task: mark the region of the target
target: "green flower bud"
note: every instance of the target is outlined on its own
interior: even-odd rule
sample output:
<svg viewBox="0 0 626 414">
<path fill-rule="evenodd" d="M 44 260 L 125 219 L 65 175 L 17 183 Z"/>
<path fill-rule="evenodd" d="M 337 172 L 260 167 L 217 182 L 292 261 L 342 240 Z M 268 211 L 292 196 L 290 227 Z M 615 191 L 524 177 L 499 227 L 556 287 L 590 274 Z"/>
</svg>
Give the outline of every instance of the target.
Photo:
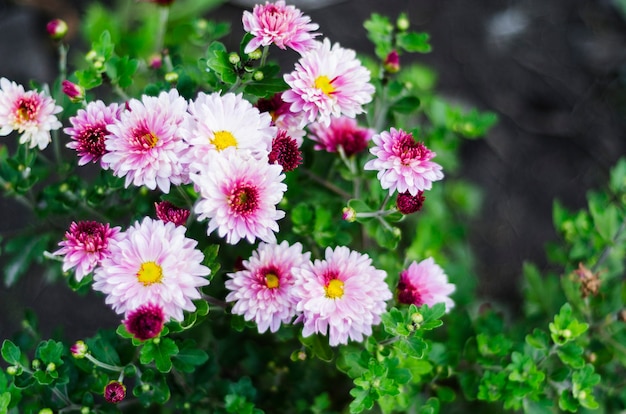
<svg viewBox="0 0 626 414">
<path fill-rule="evenodd" d="M 165 82 L 166 81 L 170 83 L 174 83 L 177 82 L 179 77 L 178 73 L 174 72 L 169 72 L 164 75 Z"/>
<path fill-rule="evenodd" d="M 264 75 L 262 71 L 255 71 L 253 75 L 254 80 L 259 81 L 263 80 L 264 79 Z"/>
<path fill-rule="evenodd" d="M 248 54 L 248 57 L 253 60 L 257 60 L 261 58 L 262 56 L 262 52 L 260 49 L 256 49 Z"/>
<path fill-rule="evenodd" d="M 234 52 L 232 52 L 231 54 L 230 52 L 228 59 L 231 64 L 234 65 L 238 64 L 240 61 L 241 60 L 238 54 Z"/>
</svg>

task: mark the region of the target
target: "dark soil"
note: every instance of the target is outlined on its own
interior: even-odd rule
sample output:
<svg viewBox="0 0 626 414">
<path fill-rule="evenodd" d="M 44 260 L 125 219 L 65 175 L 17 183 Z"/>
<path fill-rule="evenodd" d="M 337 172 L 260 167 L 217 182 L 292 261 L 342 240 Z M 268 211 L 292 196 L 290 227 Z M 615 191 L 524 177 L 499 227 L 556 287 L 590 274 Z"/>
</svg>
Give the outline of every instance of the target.
<svg viewBox="0 0 626 414">
<path fill-rule="evenodd" d="M 532 261 L 545 268 L 544 244 L 557 238 L 552 225 L 551 211 L 554 198 L 573 209 L 585 207 L 585 191 L 604 185 L 610 168 L 626 151 L 626 20 L 611 0 L 540 0 L 508 1 L 494 0 L 400 1 L 350 0 L 307 12 L 319 24 L 324 35 L 348 47 L 367 53 L 371 50 L 361 23 L 373 12 L 395 16 L 402 10 L 408 10 L 414 29 L 431 33 L 433 52 L 419 57 L 420 62 L 432 66 L 439 74 L 439 91 L 454 102 L 498 113 L 500 121 L 484 140 L 467 141 L 463 148 L 463 176 L 485 189 L 485 202 L 480 217 L 472 223 L 470 241 L 478 259 L 479 293 L 483 299 L 507 305 L 515 313 L 520 298 L 519 281 L 523 261 Z M 23 5 L 0 3 L 0 75 L 25 84 L 31 79 L 50 82 L 54 76 L 54 55 L 43 30 L 46 21 L 61 14 L 68 20 L 79 19 L 81 9 L 66 1 L 27 1 L 33 4 L 41 3 L 49 7 L 27 6 Z M 69 337 L 91 336 L 103 321 L 113 327 L 118 321 L 101 299 L 77 297 L 62 286 L 49 286 L 36 271 L 10 289 L 0 291 L 0 338 L 9 337 L 19 325 L 24 307 L 33 307 L 39 315 L 44 327 L 64 323 Z M 0 233 L 5 236 L 21 227 L 27 218 L 17 204 L 0 198 Z M 209 18 L 233 21 L 233 42 L 241 36 L 241 7 L 226 5 Z"/>
</svg>

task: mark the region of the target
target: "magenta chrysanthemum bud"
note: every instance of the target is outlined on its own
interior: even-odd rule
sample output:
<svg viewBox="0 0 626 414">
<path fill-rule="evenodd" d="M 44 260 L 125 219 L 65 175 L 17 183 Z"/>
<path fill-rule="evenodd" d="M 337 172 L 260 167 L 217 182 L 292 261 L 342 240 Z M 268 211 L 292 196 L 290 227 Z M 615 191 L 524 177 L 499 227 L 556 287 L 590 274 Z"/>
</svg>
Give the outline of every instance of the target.
<svg viewBox="0 0 626 414">
<path fill-rule="evenodd" d="M 185 225 L 190 214 L 189 210 L 183 208 L 179 208 L 175 206 L 171 203 L 167 201 L 164 201 L 155 203 L 156 215 L 161 221 L 174 223 L 177 226 L 183 226 Z"/>
<path fill-rule="evenodd" d="M 84 100 L 85 94 L 85 89 L 77 84 L 73 83 L 68 80 L 63 80 L 62 85 L 62 91 L 71 101 L 75 103 Z"/>
<path fill-rule="evenodd" d="M 104 393 L 104 398 L 110 403 L 119 403 L 125 398 L 126 394 L 126 388 L 124 384 L 118 381 L 112 380 L 105 386 Z"/>
<path fill-rule="evenodd" d="M 425 200 L 424 193 L 423 191 L 419 191 L 415 196 L 411 195 L 408 191 L 403 193 L 398 194 L 396 202 L 397 209 L 403 214 L 407 215 L 421 210 L 422 207 Z"/>
<path fill-rule="evenodd" d="M 388 54 L 383 63 L 383 66 L 386 71 L 390 73 L 397 73 L 400 69 L 400 61 L 398 52 L 395 49 Z"/>
<path fill-rule="evenodd" d="M 66 36 L 68 32 L 68 25 L 64 20 L 60 19 L 54 19 L 47 23 L 46 28 L 47 33 L 51 38 L 55 40 L 59 40 Z"/>
<path fill-rule="evenodd" d="M 269 161 L 271 165 L 277 163 L 282 166 L 284 171 L 288 172 L 293 170 L 298 167 L 298 165 L 302 163 L 302 159 L 301 152 L 298 147 L 297 141 L 287 135 L 287 132 L 283 130 L 279 130 L 277 136 L 273 139 L 271 152 L 269 154 Z"/>
<path fill-rule="evenodd" d="M 153 338 L 159 335 L 163 328 L 165 320 L 165 316 L 161 307 L 151 303 L 149 303 L 127 313 L 126 319 L 123 322 L 128 332 L 132 334 L 136 338 L 143 341 Z"/>
<path fill-rule="evenodd" d="M 353 222 L 356 221 L 356 211 L 352 208 L 347 206 L 343 208 L 342 213 L 342 219 L 349 222 Z"/>
<path fill-rule="evenodd" d="M 397 296 L 398 302 L 406 304 L 412 304 L 419 306 L 426 304 L 431 307 L 438 303 L 445 303 L 447 312 L 454 306 L 454 301 L 448 296 L 455 291 L 455 285 L 448 282 L 447 277 L 442 268 L 436 264 L 432 258 L 428 258 L 418 263 L 414 261 L 407 269 L 401 272 L 399 282 L 397 288 Z"/>
<path fill-rule="evenodd" d="M 359 127 L 355 119 L 344 117 L 332 118 L 329 126 L 326 126 L 321 123 L 315 122 L 309 126 L 310 132 L 309 139 L 316 141 L 315 150 L 324 150 L 328 152 L 338 152 L 341 146 L 346 156 L 350 157 L 366 150 L 369 142 L 374 134 L 374 130 L 366 128 Z"/>
<path fill-rule="evenodd" d="M 73 357 L 79 359 L 84 358 L 88 351 L 88 348 L 84 341 L 80 340 L 79 340 L 70 347 L 70 351 Z"/>
<path fill-rule="evenodd" d="M 161 54 L 157 53 L 152 55 L 148 58 L 148 66 L 152 69 L 160 69 L 162 66 L 163 62 L 163 58 Z"/>
</svg>

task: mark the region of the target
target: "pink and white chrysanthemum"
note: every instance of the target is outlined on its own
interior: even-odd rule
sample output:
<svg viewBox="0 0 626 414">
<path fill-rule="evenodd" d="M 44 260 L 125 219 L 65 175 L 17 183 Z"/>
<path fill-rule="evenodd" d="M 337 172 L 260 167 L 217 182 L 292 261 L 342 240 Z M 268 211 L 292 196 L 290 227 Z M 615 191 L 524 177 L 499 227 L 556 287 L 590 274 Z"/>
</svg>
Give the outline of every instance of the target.
<svg viewBox="0 0 626 414">
<path fill-rule="evenodd" d="M 105 138 L 106 153 L 102 158 L 103 163 L 107 163 L 117 177 L 126 177 L 125 186 L 128 187 L 132 183 L 137 186 L 144 185 L 153 191 L 158 186 L 161 191 L 168 194 L 171 184 L 180 185 L 188 182 L 188 167 L 181 160 L 189 147 L 182 138 L 180 131 L 187 116 L 187 101 L 179 95 L 177 90 L 173 89 L 169 92 L 161 92 L 158 97 L 143 96 L 141 100 L 131 99 L 128 103 L 129 110 L 122 112 L 120 120 L 108 127 L 110 134 Z"/>
<path fill-rule="evenodd" d="M 311 122 L 318 121 L 326 126 L 330 124 L 331 117 L 338 117 L 342 115 L 353 118 L 364 111 L 363 106 L 371 101 L 375 88 L 370 82 L 370 73 L 357 58 L 354 50 L 342 48 L 338 43 L 331 46 L 329 39 L 325 39 L 318 48 L 305 53 L 296 64 L 295 69 L 292 73 L 284 75 L 284 79 L 291 88 L 282 94 L 283 101 L 291 103 L 290 110 L 295 113 L 304 112 L 305 121 Z"/>
<path fill-rule="evenodd" d="M 229 302 L 235 302 L 231 313 L 242 315 L 246 321 L 254 320 L 257 325 L 259 333 L 267 331 L 276 332 L 282 323 L 290 323 L 296 314 L 296 305 L 297 301 L 292 290 L 295 280 L 292 270 L 309 262 L 310 252 L 302 253 L 302 246 L 299 242 L 291 246 L 285 241 L 280 244 L 271 244 L 261 243 L 253 253 L 249 260 L 243 262 L 244 270 L 227 274 L 230 279 L 225 282 L 225 286 L 230 292 L 225 299 Z"/>
<path fill-rule="evenodd" d="M 206 155 L 210 152 L 222 151 L 231 147 L 250 151 L 255 154 L 260 153 L 265 157 L 271 149 L 272 138 L 276 135 L 276 128 L 271 125 L 271 116 L 266 113 L 261 113 L 239 94 L 227 93 L 222 96 L 218 93 L 207 94 L 200 92 L 195 100 L 189 104 L 189 111 L 191 115 L 187 127 L 181 131 L 186 141 L 191 147 L 188 161 L 194 169 L 198 169 L 197 164 L 206 165 Z"/>
<path fill-rule="evenodd" d="M 372 326 L 381 322 L 380 315 L 386 311 L 386 300 L 391 298 L 392 294 L 385 281 L 386 273 L 373 267 L 368 255 L 352 251 L 346 247 L 341 246 L 334 249 L 328 247 L 325 252 L 325 258 L 295 269 L 296 279 L 294 293 L 298 298 L 297 311 L 302 312 L 301 318 L 304 323 L 302 335 L 306 337 L 315 333 L 328 334 L 330 345 L 346 344 L 348 340 L 363 341 L 363 335 L 372 335 Z"/>
<path fill-rule="evenodd" d="M 200 198 L 195 207 L 199 220 L 209 218 L 207 235 L 217 229 L 220 237 L 225 237 L 228 244 L 235 244 L 245 238 L 252 244 L 257 238 L 269 243 L 276 243 L 274 232 L 280 230 L 276 221 L 284 217 L 284 211 L 276 210 L 276 205 L 280 202 L 287 187 L 283 182 L 285 176 L 280 165 L 267 163 L 267 159 L 257 159 L 239 151 L 229 149 L 219 153 L 210 153 L 206 168 L 189 176 L 199 190 Z"/>
<path fill-rule="evenodd" d="M 412 304 L 419 306 L 426 304 L 431 307 L 438 303 L 444 303 L 448 312 L 454 305 L 454 301 L 448 296 L 455 291 L 455 284 L 448 283 L 448 279 L 442 268 L 434 262 L 434 258 L 430 257 L 418 263 L 413 261 L 407 269 L 401 272 L 397 290 L 398 303 Z"/>
<path fill-rule="evenodd" d="M 290 110 L 290 104 L 283 101 L 280 92 L 267 99 L 263 98 L 258 100 L 255 105 L 262 113 L 265 112 L 269 113 L 272 119 L 273 125 L 277 127 L 280 130 L 285 130 L 289 136 L 296 140 L 299 148 L 302 144 L 306 132 L 304 128 L 304 117 L 302 113 L 295 113 Z"/>
<path fill-rule="evenodd" d="M 432 161 L 436 153 L 430 150 L 421 142 L 416 142 L 412 135 L 400 129 L 391 128 L 389 132 L 385 131 L 372 137 L 375 146 L 369 150 L 376 158 L 367 162 L 364 167 L 365 170 L 379 170 L 377 175 L 383 189 L 389 189 L 390 196 L 396 190 L 400 193 L 408 192 L 415 197 L 419 191 L 430 190 L 434 181 L 441 180 L 444 176 L 440 165 Z"/>
<path fill-rule="evenodd" d="M 51 140 L 50 131 L 60 129 L 62 125 L 55 115 L 62 111 L 62 107 L 56 105 L 54 99 L 48 96 L 43 92 L 38 92 L 33 90 L 25 91 L 23 86 L 2 77 L 0 81 L 0 136 L 7 136 L 13 131 L 17 131 L 20 135 L 19 144 L 28 144 L 30 148 L 38 147 L 42 150 L 46 148 Z"/>
<path fill-rule="evenodd" d="M 106 257 L 110 254 L 109 247 L 110 241 L 118 237 L 120 231 L 120 227 L 109 227 L 109 224 L 104 224 L 93 221 L 80 221 L 76 222 L 72 222 L 68 230 L 65 234 L 65 239 L 59 243 L 60 249 L 52 253 L 55 255 L 63 256 L 62 272 L 66 272 L 75 267 L 75 279 L 80 282 L 83 278 L 94 270 L 101 262 Z"/>
<path fill-rule="evenodd" d="M 121 114 L 123 107 L 115 103 L 108 105 L 99 100 L 90 102 L 85 109 L 80 109 L 75 116 L 69 119 L 72 126 L 64 129 L 64 132 L 69 135 L 72 139 L 66 146 L 77 151 L 79 158 L 78 165 L 82 166 L 90 162 L 96 163 L 99 162 L 106 152 L 105 142 L 105 138 L 108 133 L 107 127 L 120 119 Z M 102 162 L 102 167 L 107 168 Z"/>
<path fill-rule="evenodd" d="M 204 258 L 202 252 L 196 248 L 197 242 L 184 236 L 187 228 L 147 217 L 141 222 L 137 222 L 123 233 L 119 239 L 111 241 L 109 245 L 110 255 L 103 260 L 95 272 L 93 288 L 107 295 L 106 301 L 117 313 L 125 314 L 149 303 L 162 308 L 166 319 L 172 318 L 178 321 L 183 321 L 183 311 L 195 311 L 195 306 L 191 300 L 201 298 L 198 287 L 208 285 L 209 281 L 205 278 L 210 272 L 209 268 L 201 264 Z"/>
<path fill-rule="evenodd" d="M 317 47 L 317 43 L 314 39 L 320 33 L 311 33 L 319 28 L 318 24 L 312 23 L 309 16 L 303 15 L 301 11 L 294 6 L 285 4 L 284 0 L 279 0 L 274 3 L 267 2 L 263 5 L 259 4 L 255 5 L 252 12 L 244 11 L 242 19 L 244 30 L 255 37 L 244 48 L 244 53 L 249 53 L 262 46 L 267 46 L 274 44 L 283 50 L 288 47 L 302 54 L 308 50 Z"/>
<path fill-rule="evenodd" d="M 324 150 L 328 152 L 337 152 L 340 146 L 348 157 L 366 150 L 369 142 L 374 133 L 372 129 L 359 127 L 355 119 L 346 117 L 341 117 L 337 118 L 333 118 L 329 126 L 325 126 L 319 123 L 314 123 L 309 126 L 310 131 L 309 138 L 316 142 L 315 150 Z"/>
</svg>

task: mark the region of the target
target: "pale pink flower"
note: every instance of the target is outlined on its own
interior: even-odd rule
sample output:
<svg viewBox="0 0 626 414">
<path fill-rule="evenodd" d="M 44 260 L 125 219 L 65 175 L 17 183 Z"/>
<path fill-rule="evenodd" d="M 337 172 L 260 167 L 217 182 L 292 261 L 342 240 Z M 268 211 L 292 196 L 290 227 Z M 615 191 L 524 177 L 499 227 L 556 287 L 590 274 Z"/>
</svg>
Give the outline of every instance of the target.
<svg viewBox="0 0 626 414">
<path fill-rule="evenodd" d="M 207 162 L 205 158 L 209 152 L 223 151 L 227 148 L 233 147 L 239 150 L 245 150 L 266 157 L 271 149 L 272 140 L 276 134 L 276 128 L 271 125 L 271 116 L 266 113 L 261 113 L 239 94 L 227 93 L 222 96 L 218 93 L 207 94 L 200 92 L 195 100 L 189 104 L 190 117 L 186 128 L 181 131 L 186 141 L 191 147 L 187 155 L 188 161 L 195 171 Z"/>
<path fill-rule="evenodd" d="M 2 77 L 0 81 L 0 136 L 6 136 L 13 131 L 17 131 L 20 135 L 19 144 L 29 144 L 29 148 L 39 147 L 41 150 L 45 149 L 51 140 L 50 131 L 60 129 L 62 125 L 55 115 L 62 111 L 62 107 L 56 105 L 54 100 L 43 92 L 38 92 L 33 90 L 25 91 L 23 86 Z"/>
<path fill-rule="evenodd" d="M 433 258 L 430 257 L 418 263 L 414 260 L 407 269 L 401 272 L 397 290 L 398 303 L 412 304 L 419 306 L 426 304 L 431 307 L 438 303 L 445 303 L 447 312 L 454 307 L 454 301 L 448 296 L 455 291 L 455 285 L 448 282 L 448 278 L 441 267 L 435 263 Z"/>
<path fill-rule="evenodd" d="M 201 264 L 204 258 L 202 252 L 196 248 L 197 242 L 184 236 L 187 228 L 147 217 L 141 222 L 137 222 L 123 233 L 119 239 L 111 241 L 109 245 L 110 255 L 103 260 L 95 272 L 93 288 L 107 295 L 106 301 L 117 313 L 125 314 L 149 303 L 162 308 L 166 319 L 172 318 L 178 321 L 183 321 L 183 311 L 192 311 L 196 309 L 192 301 L 201 297 L 197 287 L 208 285 L 209 281 L 205 278 L 211 271 Z"/>
<path fill-rule="evenodd" d="M 258 159 L 229 148 L 221 153 L 210 153 L 207 165 L 205 169 L 191 175 L 191 179 L 199 190 L 200 198 L 195 207 L 199 220 L 209 218 L 207 235 L 217 229 L 220 237 L 225 237 L 228 244 L 235 244 L 245 237 L 252 244 L 257 238 L 273 244 L 276 240 L 274 233 L 279 230 L 277 220 L 283 218 L 286 213 L 276 209 L 276 205 L 280 202 L 287 187 L 283 182 L 285 176 L 280 165 L 268 163 L 267 159 Z"/>
<path fill-rule="evenodd" d="M 290 110 L 295 113 L 304 112 L 305 122 L 313 122 L 317 120 L 326 126 L 330 124 L 331 117 L 338 117 L 342 115 L 352 118 L 359 114 L 364 112 L 363 106 L 371 101 L 375 88 L 370 82 L 370 73 L 357 58 L 354 50 L 341 48 L 338 44 L 331 46 L 329 39 L 325 39 L 318 48 L 305 53 L 296 64 L 295 69 L 292 73 L 284 75 L 284 79 L 291 88 L 283 93 L 282 100 L 291 103 Z"/>
<path fill-rule="evenodd" d="M 345 247 L 336 247 L 334 250 L 327 246 L 324 260 L 318 260 L 305 266 L 294 269 L 296 280 L 294 295 L 298 297 L 297 311 L 302 312 L 301 319 L 304 323 L 302 335 L 306 337 L 318 333 L 329 336 L 330 345 L 346 344 L 348 340 L 363 341 L 363 335 L 372 335 L 372 326 L 381 322 L 380 315 L 386 311 L 386 300 L 391 298 L 392 294 L 385 281 L 386 273 L 373 267 L 368 254 L 362 254 Z"/>
<path fill-rule="evenodd" d="M 189 148 L 181 136 L 181 129 L 187 116 L 187 101 L 178 94 L 177 90 L 173 89 L 169 92 L 161 92 L 158 97 L 143 96 L 141 100 L 131 99 L 128 103 L 129 110 L 122 112 L 120 120 L 107 127 L 110 133 L 105 139 L 106 153 L 101 160 L 108 165 L 117 177 L 126 177 L 125 186 L 128 187 L 132 183 L 137 186 L 144 185 L 153 191 L 158 186 L 161 191 L 168 194 L 171 184 L 180 185 L 188 182 L 188 166 L 180 161 Z"/>
<path fill-rule="evenodd" d="M 286 6 L 285 1 L 279 0 L 274 3 L 267 2 L 263 5 L 259 4 L 255 5 L 252 12 L 244 11 L 242 19 L 244 30 L 255 37 L 244 48 L 244 53 L 249 53 L 262 46 L 267 46 L 274 44 L 283 50 L 288 47 L 302 54 L 308 50 L 314 48 L 318 45 L 314 39 L 320 33 L 311 33 L 319 28 L 318 24 L 312 23 L 309 16 L 303 15 L 301 11 L 292 5 Z"/>
<path fill-rule="evenodd" d="M 391 128 L 389 132 L 386 131 L 376 135 L 372 139 L 375 145 L 369 150 L 376 158 L 367 162 L 364 166 L 364 170 L 379 170 L 377 175 L 383 189 L 389 189 L 390 196 L 396 190 L 400 193 L 408 192 L 413 196 L 417 196 L 419 191 L 430 190 L 433 182 L 443 179 L 442 166 L 430 160 L 435 157 L 436 153 L 430 150 L 421 142 L 416 142 L 412 135 L 400 129 Z"/>
<path fill-rule="evenodd" d="M 72 126 L 62 130 L 73 139 L 66 146 L 77 151 L 79 158 L 78 165 L 82 166 L 90 162 L 98 163 L 106 153 L 105 138 L 108 133 L 107 127 L 118 121 L 124 108 L 114 102 L 108 106 L 103 102 L 99 100 L 90 102 L 85 109 L 80 109 L 75 116 L 69 119 Z M 107 168 L 106 164 L 101 163 L 102 167 Z"/>
<path fill-rule="evenodd" d="M 266 112 L 272 117 L 272 124 L 280 130 L 285 130 L 289 136 L 296 140 L 299 148 L 302 144 L 306 132 L 304 128 L 304 115 L 301 113 L 295 113 L 290 110 L 290 104 L 283 101 L 280 92 L 267 99 L 259 99 L 255 105 L 262 113 Z"/>
<path fill-rule="evenodd" d="M 310 133 L 307 137 L 316 142 L 315 150 L 324 150 L 328 152 L 338 152 L 338 148 L 342 147 L 344 152 L 348 157 L 366 150 L 369 142 L 374 133 L 372 129 L 359 127 L 355 119 L 346 117 L 332 118 L 329 127 L 317 122 L 309 125 Z"/>
<path fill-rule="evenodd" d="M 310 252 L 303 253 L 301 243 L 295 243 L 292 247 L 284 240 L 281 244 L 271 244 L 261 243 L 253 253 L 249 260 L 243 262 L 243 270 L 227 274 L 230 279 L 225 282 L 225 287 L 230 291 L 225 300 L 236 303 L 232 309 L 232 313 L 242 315 L 246 321 L 254 320 L 257 325 L 259 333 L 263 333 L 268 329 L 272 332 L 276 332 L 282 323 L 289 323 L 296 314 L 296 299 L 293 294 L 293 286 L 295 282 L 292 270 L 309 262 Z"/>
<path fill-rule="evenodd" d="M 75 279 L 80 282 L 83 278 L 94 270 L 101 262 L 105 258 L 110 254 L 109 243 L 114 239 L 119 237 L 120 227 L 109 228 L 109 224 L 104 224 L 93 221 L 79 221 L 77 222 L 72 222 L 68 230 L 65 234 L 65 239 L 59 243 L 60 249 L 53 253 L 55 255 L 63 256 L 63 262 L 62 269 L 65 273 L 71 269 L 75 268 Z"/>
</svg>

